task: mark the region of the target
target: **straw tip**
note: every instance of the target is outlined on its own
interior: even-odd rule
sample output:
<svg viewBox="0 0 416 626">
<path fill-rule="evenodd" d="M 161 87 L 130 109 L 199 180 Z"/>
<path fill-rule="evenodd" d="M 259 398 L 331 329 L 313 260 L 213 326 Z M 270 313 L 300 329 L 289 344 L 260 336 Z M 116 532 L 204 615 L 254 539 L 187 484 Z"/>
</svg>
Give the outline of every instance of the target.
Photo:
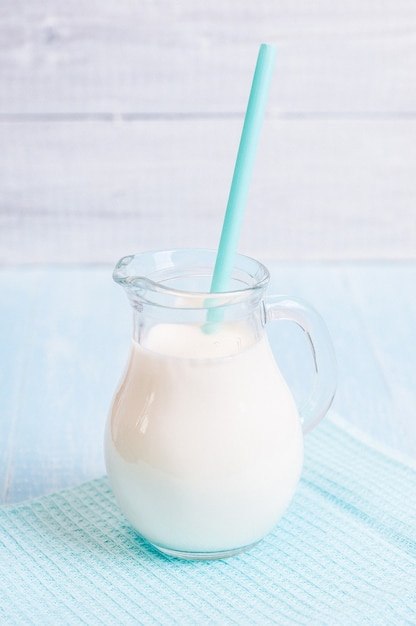
<svg viewBox="0 0 416 626">
<path fill-rule="evenodd" d="M 274 44 L 265 43 L 261 43 L 260 48 L 261 51 L 267 51 L 271 53 L 276 53 L 277 51 L 277 46 Z"/>
<path fill-rule="evenodd" d="M 258 62 L 267 66 L 273 68 L 275 64 L 277 53 L 277 46 L 273 44 L 261 43 L 258 54 Z"/>
</svg>

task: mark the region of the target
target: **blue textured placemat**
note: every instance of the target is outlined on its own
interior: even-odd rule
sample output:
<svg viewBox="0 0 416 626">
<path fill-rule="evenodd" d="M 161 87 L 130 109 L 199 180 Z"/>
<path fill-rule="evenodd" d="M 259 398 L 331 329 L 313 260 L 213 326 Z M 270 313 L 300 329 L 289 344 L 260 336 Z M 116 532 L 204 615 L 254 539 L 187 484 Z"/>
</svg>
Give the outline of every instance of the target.
<svg viewBox="0 0 416 626">
<path fill-rule="evenodd" d="M 339 420 L 327 419 L 307 438 L 305 468 L 295 499 L 279 525 L 267 538 L 251 551 L 227 560 L 208 562 L 185 562 L 160 556 L 135 534 L 116 507 L 105 478 L 30 502 L 3 508 L 0 512 L 0 624 L 89 624 L 156 624 L 234 624 L 377 625 L 416 624 L 416 470 L 347 432 Z"/>
</svg>

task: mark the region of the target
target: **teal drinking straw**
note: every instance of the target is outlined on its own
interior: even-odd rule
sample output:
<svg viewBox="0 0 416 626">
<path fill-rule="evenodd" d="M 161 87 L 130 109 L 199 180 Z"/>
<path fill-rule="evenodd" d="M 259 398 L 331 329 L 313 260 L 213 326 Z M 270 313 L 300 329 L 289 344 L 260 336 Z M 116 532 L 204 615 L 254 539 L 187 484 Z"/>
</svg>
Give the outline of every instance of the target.
<svg viewBox="0 0 416 626">
<path fill-rule="evenodd" d="M 276 47 L 263 43 L 260 47 L 244 122 L 231 186 L 222 230 L 211 286 L 211 293 L 227 291 L 230 287 L 230 283 L 235 255 L 237 250 L 239 236 L 251 178 L 258 143 L 276 57 Z"/>
</svg>

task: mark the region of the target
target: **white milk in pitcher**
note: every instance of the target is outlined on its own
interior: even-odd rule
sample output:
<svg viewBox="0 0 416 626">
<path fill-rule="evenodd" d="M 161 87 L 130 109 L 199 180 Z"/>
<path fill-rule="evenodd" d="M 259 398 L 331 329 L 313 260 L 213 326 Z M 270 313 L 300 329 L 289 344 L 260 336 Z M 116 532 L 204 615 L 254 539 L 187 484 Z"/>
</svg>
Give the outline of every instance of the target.
<svg viewBox="0 0 416 626">
<path fill-rule="evenodd" d="M 126 374 L 115 397 L 106 433 L 106 461 L 110 482 L 119 504 L 134 528 L 154 545 L 163 549 L 186 553 L 212 553 L 239 549 L 257 542 L 273 528 L 290 502 L 299 479 L 303 458 L 302 434 L 299 417 L 292 396 L 276 364 L 265 335 L 257 342 L 248 327 L 237 323 L 221 323 L 215 332 L 206 333 L 201 326 L 181 324 L 160 324 L 152 328 L 140 346 L 134 341 Z"/>
</svg>

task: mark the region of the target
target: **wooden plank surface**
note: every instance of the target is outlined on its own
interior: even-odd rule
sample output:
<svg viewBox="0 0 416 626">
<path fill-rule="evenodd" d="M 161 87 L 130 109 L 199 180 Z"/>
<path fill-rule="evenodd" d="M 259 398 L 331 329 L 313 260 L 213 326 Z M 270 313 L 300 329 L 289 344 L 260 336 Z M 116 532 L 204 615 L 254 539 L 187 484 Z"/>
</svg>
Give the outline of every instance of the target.
<svg viewBox="0 0 416 626">
<path fill-rule="evenodd" d="M 265 41 L 279 45 L 278 76 L 271 95 L 271 109 L 290 113 L 321 112 L 367 113 L 416 112 L 416 91 L 413 85 L 416 60 L 416 6 L 411 0 L 330 2 L 326 0 L 284 2 L 261 0 L 255 2 L 211 0 L 206 2 L 157 0 L 108 0 L 84 3 L 61 0 L 21 1 L 3 0 L 1 4 L 0 39 L 0 71 L 2 86 L 0 108 L 1 114 L 93 114 L 202 112 L 217 113 L 243 112 L 259 43 Z"/>
<path fill-rule="evenodd" d="M 1 360 L 2 380 L 2 400 L 7 401 L 2 413 L 0 441 L 3 447 L 1 458 L 2 500 L 14 501 L 77 483 L 104 471 L 102 445 L 105 420 L 112 394 L 123 369 L 130 342 L 131 315 L 121 294 L 111 280 L 111 272 L 91 268 L 87 270 L 44 269 L 1 272 L 1 280 L 9 286 L 8 309 L 2 309 L 3 327 L 1 345 L 6 347 Z M 20 320 L 27 323 L 22 327 L 27 331 L 16 337 L 5 328 L 20 328 Z"/>
<path fill-rule="evenodd" d="M 121 255 L 146 249 L 166 247 L 217 247 L 242 121 L 238 120 L 164 120 L 119 122 L 28 122 L 0 124 L 0 142 L 9 148 L 0 152 L 0 263 L 55 262 L 115 262 Z M 280 259 L 415 259 L 416 249 L 416 177 L 413 172 L 416 161 L 416 121 L 390 120 L 309 120 L 297 121 L 268 119 L 264 125 L 241 240 L 241 248 L 245 253 Z"/>
<path fill-rule="evenodd" d="M 124 368 L 130 343 L 131 325 L 130 309 L 122 290 L 111 282 L 111 267 L 5 268 L 0 271 L 0 287 L 4 298 L 1 311 L 0 342 L 2 353 L 0 364 L 2 408 L 0 426 L 0 490 L 2 502 L 14 502 L 76 484 L 102 474 L 104 470 L 102 447 L 104 425 L 112 394 Z M 268 264 L 273 276 L 269 292 L 286 293 L 308 299 L 323 315 L 331 332 L 338 358 L 339 382 L 334 408 L 340 415 L 379 441 L 415 458 L 416 452 L 416 424 L 413 416 L 416 403 L 416 376 L 414 366 L 416 339 L 414 324 L 416 309 L 415 291 L 408 288 L 416 280 L 416 265 L 412 263 L 377 264 L 272 263 Z M 304 338 L 295 336 L 296 326 L 281 322 L 271 329 L 270 339 L 277 358 L 290 383 L 302 380 L 302 386 L 308 382 L 308 373 L 302 366 L 310 357 L 305 352 Z M 305 389 L 294 389 L 299 400 Z"/>
<path fill-rule="evenodd" d="M 330 328 L 338 354 L 340 381 L 335 407 L 340 414 L 375 437 L 407 453 L 415 455 L 416 438 L 412 415 L 416 406 L 414 369 L 415 331 L 416 191 L 416 80 L 416 4 L 410 0 L 332 2 L 211 0 L 206 2 L 155 0 L 108 0 L 86 3 L 45 0 L 39 2 L 3 0 L 0 7 L 0 254 L 1 273 L 1 341 L 0 484 L 2 501 L 18 501 L 102 474 L 102 430 L 111 394 L 124 364 L 130 333 L 129 308 L 110 277 L 111 265 L 124 254 L 150 248 L 217 245 L 259 42 L 277 43 L 279 54 L 240 243 L 240 250 L 271 263 L 275 289 L 308 298 L 322 312 Z M 309 374 L 298 375 L 297 364 L 285 348 L 290 340 L 300 349 L 301 337 L 283 328 L 269 331 L 288 377 L 299 395 Z M 43 265 L 66 262 L 66 268 Z"/>
<path fill-rule="evenodd" d="M 0 11 L 0 263 L 111 262 L 126 251 L 179 245 L 216 246 L 259 43 L 264 40 L 278 45 L 278 58 L 242 242 L 243 251 L 286 259 L 414 259 L 416 254 L 415 131 L 416 109 L 416 6 L 411 0 L 330 2 L 326 0 L 288 2 L 263 0 L 256 2 L 210 0 L 206 2 L 154 0 L 106 0 L 90 3 L 57 1 L 3 0 Z"/>
</svg>

